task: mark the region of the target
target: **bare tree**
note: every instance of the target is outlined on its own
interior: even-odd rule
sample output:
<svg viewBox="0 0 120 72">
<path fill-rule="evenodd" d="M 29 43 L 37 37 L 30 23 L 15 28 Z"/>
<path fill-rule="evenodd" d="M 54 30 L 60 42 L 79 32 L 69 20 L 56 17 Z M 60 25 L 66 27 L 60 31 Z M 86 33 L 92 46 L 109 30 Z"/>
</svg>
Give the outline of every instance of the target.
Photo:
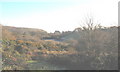
<svg viewBox="0 0 120 72">
<path fill-rule="evenodd" d="M 94 65 L 93 66 L 99 69 L 103 69 L 111 67 L 106 65 L 108 64 L 105 64 L 105 62 L 111 63 L 108 61 L 112 61 L 110 62 L 114 61 L 108 56 L 111 56 L 111 58 L 114 53 L 115 54 L 117 55 L 117 53 L 115 53 L 117 49 L 117 37 L 116 32 L 117 34 L 117 30 L 116 27 L 114 31 L 113 29 L 111 30 L 107 28 L 103 30 L 103 27 L 99 24 L 101 23 L 95 23 L 94 19 L 92 18 L 94 17 L 87 17 L 86 20 L 84 20 L 83 26 L 80 25 L 82 29 L 82 32 L 81 37 L 79 41 L 79 48 L 84 47 L 84 51 L 85 51 L 87 56 L 92 56 L 93 58 L 93 55 L 95 59 L 94 59 L 95 61 L 91 63 L 96 64 Z M 114 67 L 116 67 L 115 65 L 114 63 Z M 115 32 L 110 32 L 113 31 Z M 117 59 L 116 62 L 117 64 Z M 99 63 L 96 62 L 98 61 Z M 114 57 L 116 55 L 113 56 Z"/>
</svg>

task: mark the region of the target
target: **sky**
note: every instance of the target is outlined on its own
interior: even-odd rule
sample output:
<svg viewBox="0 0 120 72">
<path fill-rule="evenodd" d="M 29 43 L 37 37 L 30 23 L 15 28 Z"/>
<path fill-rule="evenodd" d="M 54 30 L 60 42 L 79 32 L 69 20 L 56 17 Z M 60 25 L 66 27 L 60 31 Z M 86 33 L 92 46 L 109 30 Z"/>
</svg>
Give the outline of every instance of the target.
<svg viewBox="0 0 120 72">
<path fill-rule="evenodd" d="M 88 17 L 92 17 L 94 21 L 95 24 L 100 24 L 103 26 L 117 26 L 118 24 L 118 1 L 120 0 L 0 0 L 0 23 L 3 25 L 19 27 L 37 28 L 42 29 L 48 32 L 54 32 L 55 30 L 64 31 L 71 31 L 78 27 L 83 26 L 84 26 L 85 19 Z"/>
</svg>

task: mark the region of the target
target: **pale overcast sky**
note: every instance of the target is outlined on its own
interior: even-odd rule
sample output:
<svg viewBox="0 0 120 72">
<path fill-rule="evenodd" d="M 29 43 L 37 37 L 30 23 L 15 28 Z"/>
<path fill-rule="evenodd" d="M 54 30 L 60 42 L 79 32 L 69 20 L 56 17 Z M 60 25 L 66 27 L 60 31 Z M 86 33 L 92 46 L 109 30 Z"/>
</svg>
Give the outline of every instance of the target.
<svg viewBox="0 0 120 72">
<path fill-rule="evenodd" d="M 94 17 L 95 23 L 101 23 L 102 26 L 111 26 L 118 25 L 118 1 L 120 0 L 0 0 L 0 23 L 4 25 L 20 27 L 22 27 L 37 28 L 45 30 L 48 32 L 53 32 L 56 30 L 62 31 L 73 30 L 77 27 L 79 27 L 79 25 L 83 25 L 82 22 L 83 22 L 85 17 L 90 16 L 90 15 Z"/>
</svg>

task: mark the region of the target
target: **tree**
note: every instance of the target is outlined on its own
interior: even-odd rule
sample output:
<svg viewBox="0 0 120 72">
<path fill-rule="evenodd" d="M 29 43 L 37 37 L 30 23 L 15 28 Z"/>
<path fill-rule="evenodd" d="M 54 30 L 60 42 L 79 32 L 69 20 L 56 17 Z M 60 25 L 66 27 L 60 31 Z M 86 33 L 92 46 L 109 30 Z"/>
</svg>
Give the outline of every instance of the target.
<svg viewBox="0 0 120 72">
<path fill-rule="evenodd" d="M 82 29 L 80 39 L 78 40 L 79 44 L 78 46 L 81 51 L 81 48 L 83 52 L 84 51 L 86 55 L 86 56 L 93 57 L 93 62 L 92 60 L 90 64 L 94 66 L 93 67 L 93 68 L 100 69 L 106 69 L 110 68 L 109 69 L 113 68 L 114 69 L 118 67 L 115 64 L 117 63 L 117 46 L 118 48 L 117 44 L 118 40 L 117 42 L 117 35 L 116 37 L 117 30 L 115 29 L 116 30 L 112 29 L 112 30 L 108 28 L 104 29 L 103 28 L 100 24 L 94 22 L 93 18 L 91 17 L 90 19 L 89 17 L 85 20 L 84 25 L 85 26 L 81 26 Z M 105 63 L 109 63 L 109 64 L 114 61 L 115 61 L 115 63 L 111 66 Z M 96 65 L 93 65 L 94 63 Z M 116 58 L 114 58 L 115 56 Z"/>
</svg>

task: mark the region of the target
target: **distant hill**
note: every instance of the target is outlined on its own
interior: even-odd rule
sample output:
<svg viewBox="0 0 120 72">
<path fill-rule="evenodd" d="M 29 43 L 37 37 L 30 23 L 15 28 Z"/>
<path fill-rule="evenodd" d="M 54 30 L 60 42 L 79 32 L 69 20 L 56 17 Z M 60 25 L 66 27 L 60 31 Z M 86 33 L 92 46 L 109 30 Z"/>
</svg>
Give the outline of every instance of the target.
<svg viewBox="0 0 120 72">
<path fill-rule="evenodd" d="M 24 40 L 30 40 L 34 41 L 39 40 L 43 37 L 48 36 L 48 33 L 45 31 L 41 29 L 28 28 L 24 28 L 20 27 L 22 28 L 18 27 L 4 26 L 2 26 L 3 35 L 3 37 L 5 32 L 6 32 L 10 35 L 12 35 L 16 38 L 18 39 L 16 40 L 21 40 L 19 39 Z M 6 37 L 6 34 L 5 35 Z"/>
<path fill-rule="evenodd" d="M 2 26 L 2 30 L 3 38 L 6 38 L 4 37 L 12 39 L 16 38 L 18 40 L 24 40 L 28 41 L 26 40 L 30 41 L 29 40 L 33 41 L 46 40 L 51 40 L 60 41 L 64 41 L 74 39 L 78 39 L 80 37 L 80 33 L 76 30 L 77 31 L 67 31 L 59 34 L 53 33 L 48 33 L 45 31 L 41 29 L 29 28 L 16 27 L 8 26 Z"/>
</svg>

